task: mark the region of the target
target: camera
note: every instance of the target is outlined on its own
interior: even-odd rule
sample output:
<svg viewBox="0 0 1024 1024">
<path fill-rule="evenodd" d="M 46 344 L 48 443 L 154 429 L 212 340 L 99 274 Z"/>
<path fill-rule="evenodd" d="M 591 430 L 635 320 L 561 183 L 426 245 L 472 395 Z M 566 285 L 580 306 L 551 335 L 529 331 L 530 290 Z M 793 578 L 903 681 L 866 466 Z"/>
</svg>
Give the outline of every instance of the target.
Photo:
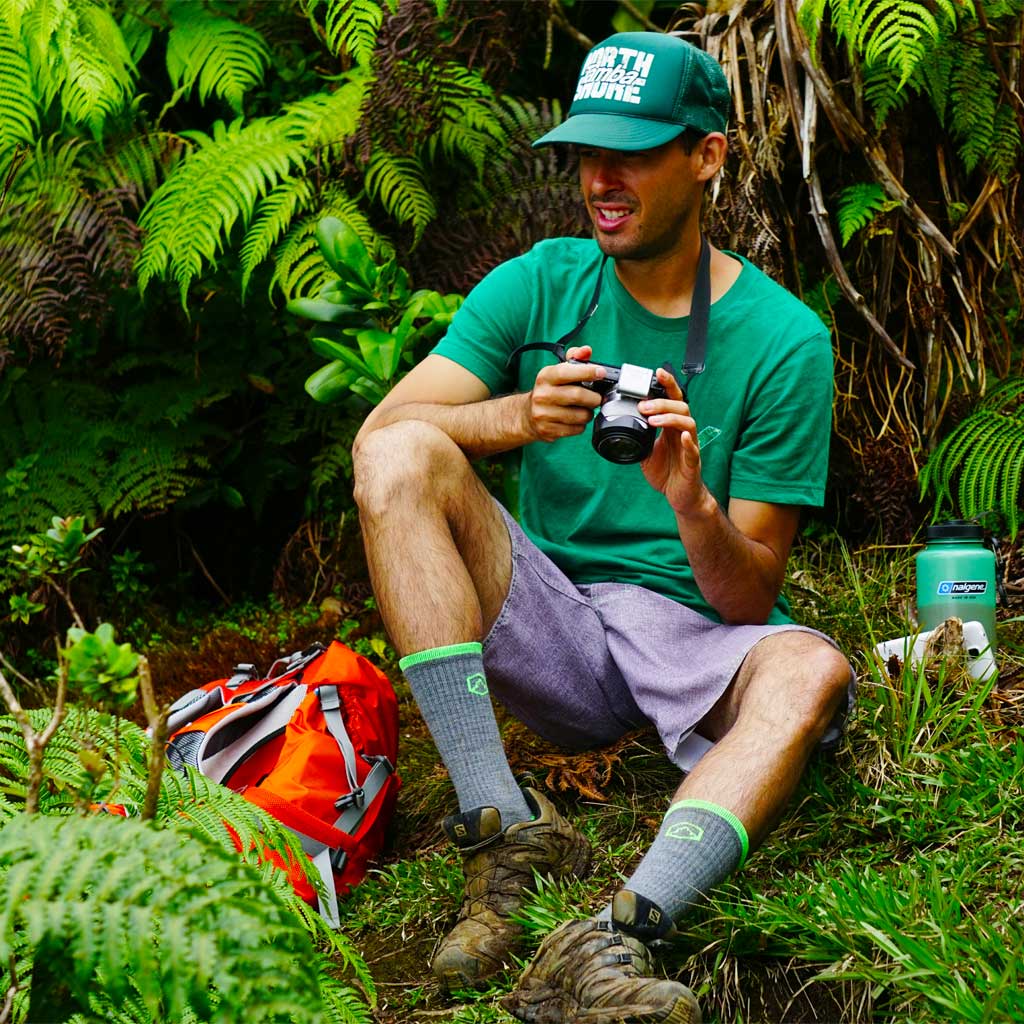
<svg viewBox="0 0 1024 1024">
<path fill-rule="evenodd" d="M 590 363 L 605 368 L 605 377 L 598 380 L 581 382 L 582 386 L 602 395 L 602 402 L 593 422 L 592 445 L 599 455 L 613 463 L 628 464 L 642 461 L 651 453 L 657 432 L 638 411 L 638 403 L 647 399 L 666 397 L 666 390 L 655 380 L 655 371 L 625 362 L 620 366 L 598 363 Z M 581 364 L 586 361 L 570 360 Z"/>
</svg>

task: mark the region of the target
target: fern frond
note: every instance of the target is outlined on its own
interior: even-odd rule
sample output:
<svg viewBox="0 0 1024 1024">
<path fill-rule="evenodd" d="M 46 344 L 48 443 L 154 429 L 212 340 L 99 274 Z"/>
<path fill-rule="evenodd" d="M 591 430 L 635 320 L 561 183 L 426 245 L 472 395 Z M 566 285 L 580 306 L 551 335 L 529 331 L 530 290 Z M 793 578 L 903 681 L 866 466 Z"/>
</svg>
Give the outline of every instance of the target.
<svg viewBox="0 0 1024 1024">
<path fill-rule="evenodd" d="M 959 153 L 967 170 L 972 171 L 984 161 L 993 144 L 1000 85 L 996 74 L 988 58 L 987 51 L 977 33 L 965 33 L 953 68 L 949 112 L 949 125 L 951 133 L 958 144 Z"/>
<path fill-rule="evenodd" d="M 1022 484 L 1024 480 L 1024 378 L 1015 377 L 1002 381 L 981 400 L 977 409 L 964 420 L 941 442 L 922 469 L 921 478 L 922 493 L 931 488 L 936 494 L 936 512 L 948 501 L 963 518 L 978 518 L 995 511 L 1005 518 L 1011 538 L 1016 536 L 1024 503 Z"/>
<path fill-rule="evenodd" d="M 324 283 L 336 277 L 321 254 L 315 235 L 317 225 L 324 217 L 335 216 L 349 224 L 356 232 L 372 255 L 388 260 L 394 253 L 393 247 L 381 236 L 377 234 L 357 202 L 337 184 L 330 186 L 321 193 L 318 208 L 291 228 L 275 252 L 275 272 L 270 287 L 278 286 L 287 300 L 299 295 L 316 294 Z"/>
<path fill-rule="evenodd" d="M 100 188 L 127 190 L 143 201 L 153 194 L 178 161 L 184 148 L 183 140 L 177 135 L 167 132 L 144 132 L 123 139 L 106 149 L 96 149 L 85 156 L 93 156 L 83 170 Z"/>
<path fill-rule="evenodd" d="M 65 718 L 44 753 L 43 771 L 48 783 L 40 793 L 41 810 L 48 814 L 68 813 L 83 803 L 108 801 L 136 808 L 142 805 L 146 787 L 146 759 L 149 742 L 143 730 L 133 723 L 87 707 L 73 704 L 66 708 Z M 0 716 L 0 779 L 9 780 L 0 787 L 23 797 L 27 758 L 21 730 L 11 716 Z M 99 751 L 107 769 L 97 778 L 88 772 L 79 756 L 81 750 Z M 43 730 L 50 717 L 50 709 L 34 709 L 27 713 L 35 730 Z"/>
<path fill-rule="evenodd" d="M 992 145 L 985 162 L 990 172 L 1004 182 L 1008 182 L 1020 169 L 1024 147 L 1019 120 L 1010 104 L 1001 104 L 996 108 L 993 129 Z"/>
<path fill-rule="evenodd" d="M 305 929 L 275 893 L 263 886 L 252 870 L 214 844 L 172 828 L 158 830 L 145 823 L 101 815 L 90 818 L 21 817 L 9 822 L 0 833 L 0 875 L 3 879 L 0 955 L 4 961 L 17 949 L 18 934 L 24 934 L 39 956 L 59 955 L 71 972 L 66 981 L 85 1009 L 91 990 L 100 989 L 116 1002 L 137 992 L 154 1019 L 182 1020 L 190 1010 L 200 1020 L 246 1022 L 254 1005 L 266 1021 L 313 1021 L 321 1018 L 323 1005 L 315 954 Z"/>
<path fill-rule="evenodd" d="M 495 113 L 492 91 L 476 73 L 452 62 L 431 69 L 425 62 L 419 66 L 420 73 L 429 78 L 436 99 L 440 122 L 439 129 L 428 138 L 428 151 L 436 158 L 438 147 L 453 163 L 467 157 L 479 175 L 489 154 L 502 147 L 505 141 L 500 120 Z"/>
<path fill-rule="evenodd" d="M 287 177 L 258 204 L 240 251 L 242 273 L 241 290 L 244 299 L 252 272 L 269 254 L 274 246 L 286 232 L 297 214 L 307 210 L 313 200 L 312 187 L 307 179 Z"/>
<path fill-rule="evenodd" d="M 258 201 L 294 168 L 301 168 L 305 157 L 304 147 L 286 135 L 281 120 L 262 119 L 244 126 L 239 119 L 227 127 L 218 121 L 212 138 L 197 132 L 187 134 L 199 144 L 152 197 L 143 211 L 138 225 L 147 233 L 137 265 L 140 288 L 144 289 L 153 276 L 168 276 L 177 281 L 184 306 L 189 283 L 200 273 L 205 262 L 214 263 L 236 221 L 249 222 Z"/>
<path fill-rule="evenodd" d="M 359 69 L 349 73 L 346 82 L 333 92 L 319 92 L 285 106 L 286 134 L 295 137 L 311 150 L 322 151 L 326 158 L 342 157 L 344 141 L 357 130 L 360 113 L 373 80 L 369 74 Z"/>
<path fill-rule="evenodd" d="M 835 33 L 869 64 L 886 64 L 899 75 L 897 89 L 904 87 L 944 31 L 952 29 L 964 15 L 973 15 L 973 4 L 968 0 L 959 4 L 951 0 L 938 0 L 932 5 L 915 0 L 826 0 Z M 800 16 L 805 27 L 823 16 L 825 4 L 818 0 Z"/>
<path fill-rule="evenodd" d="M 854 235 L 872 221 L 877 214 L 893 207 L 895 204 L 887 199 L 881 185 L 873 183 L 860 183 L 844 188 L 840 194 L 837 207 L 837 218 L 841 232 L 842 244 L 846 245 Z"/>
<path fill-rule="evenodd" d="M 198 85 L 199 102 L 204 102 L 212 95 L 225 101 L 240 116 L 245 94 L 262 80 L 270 61 L 270 51 L 259 32 L 233 19 L 217 15 L 198 3 L 180 3 L 171 7 L 172 27 L 168 37 L 167 54 L 167 69 L 177 96 L 187 95 Z"/>
<path fill-rule="evenodd" d="M 39 129 L 37 108 L 30 64 L 27 55 L 18 38 L 11 32 L 5 19 L 0 18 L 0 154 L 10 150 L 19 143 L 30 144 L 36 139 Z"/>
<path fill-rule="evenodd" d="M 328 0 L 325 18 L 325 29 L 328 46 L 333 56 L 340 56 L 343 52 L 348 54 L 363 66 L 370 66 L 379 30 L 383 21 L 383 7 L 375 0 Z"/>
<path fill-rule="evenodd" d="M 95 139 L 101 137 L 105 120 L 129 103 L 134 89 L 135 67 L 118 25 L 107 9 L 89 0 L 74 0 L 69 9 L 78 21 L 69 32 L 67 25 L 59 34 L 66 78 L 60 95 L 64 113 L 74 121 L 89 126 Z"/>
<path fill-rule="evenodd" d="M 434 216 L 436 209 L 433 198 L 424 178 L 422 165 L 414 158 L 398 156 L 383 149 L 372 152 L 366 171 L 366 184 L 371 195 L 378 200 L 388 213 L 400 223 L 412 223 L 417 242 Z"/>
</svg>

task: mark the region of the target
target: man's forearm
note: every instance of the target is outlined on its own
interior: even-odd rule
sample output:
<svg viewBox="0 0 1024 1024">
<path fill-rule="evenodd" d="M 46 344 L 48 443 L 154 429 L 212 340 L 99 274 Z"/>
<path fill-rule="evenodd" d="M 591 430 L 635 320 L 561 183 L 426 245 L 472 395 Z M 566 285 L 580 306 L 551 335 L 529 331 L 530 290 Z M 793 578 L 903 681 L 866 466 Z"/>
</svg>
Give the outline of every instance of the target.
<svg viewBox="0 0 1024 1024">
<path fill-rule="evenodd" d="M 747 623 L 764 623 L 771 611 L 782 585 L 787 551 L 780 554 L 740 531 L 707 490 L 699 511 L 686 515 L 676 514 L 677 527 L 697 584 L 704 597 L 725 622 L 734 624 Z"/>
<path fill-rule="evenodd" d="M 528 428 L 527 412 L 529 400 L 529 393 L 517 393 L 481 401 L 455 405 L 431 403 L 405 403 L 378 410 L 371 415 L 361 432 L 369 432 L 385 425 L 404 420 L 417 420 L 430 423 L 442 430 L 463 450 L 468 458 L 474 459 L 507 451 L 520 447 L 534 439 Z"/>
</svg>

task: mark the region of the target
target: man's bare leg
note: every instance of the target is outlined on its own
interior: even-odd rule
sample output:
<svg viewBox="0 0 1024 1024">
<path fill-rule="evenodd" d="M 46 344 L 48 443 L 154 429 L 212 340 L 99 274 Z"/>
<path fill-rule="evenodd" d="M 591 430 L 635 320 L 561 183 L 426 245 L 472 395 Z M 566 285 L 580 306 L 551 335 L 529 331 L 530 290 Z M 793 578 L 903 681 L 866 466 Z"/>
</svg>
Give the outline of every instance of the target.
<svg viewBox="0 0 1024 1024">
<path fill-rule="evenodd" d="M 449 645 L 482 640 L 500 611 L 511 581 L 511 547 L 507 529 L 499 510 L 462 452 L 441 430 L 420 421 L 402 421 L 374 431 L 362 440 L 354 453 L 357 501 L 371 580 L 381 614 L 395 648 L 401 656 Z"/>
<path fill-rule="evenodd" d="M 378 603 L 414 695 L 451 776 L 461 812 L 445 820 L 444 830 L 464 855 L 465 899 L 457 926 L 440 942 L 431 965 L 442 986 L 448 989 L 478 985 L 503 968 L 523 929 L 512 917 L 535 886 L 535 873 L 560 878 L 581 874 L 590 862 L 589 844 L 540 793 L 523 795 L 508 766 L 487 691 L 480 643 L 501 610 L 511 582 L 511 541 L 501 513 L 461 452 L 440 430 L 422 422 L 404 421 L 373 431 L 356 456 L 357 496 L 371 577 Z"/>
<path fill-rule="evenodd" d="M 703 756 L 678 789 L 654 843 L 626 885 L 628 899 L 617 898 L 613 913 L 617 920 L 636 924 L 649 938 L 661 934 L 746 859 L 747 855 L 761 843 L 782 814 L 798 784 L 808 760 L 846 696 L 850 667 L 845 658 L 828 643 L 807 633 L 792 631 L 767 636 L 751 650 L 729 688 L 702 723 L 702 732 L 719 742 Z"/>
</svg>

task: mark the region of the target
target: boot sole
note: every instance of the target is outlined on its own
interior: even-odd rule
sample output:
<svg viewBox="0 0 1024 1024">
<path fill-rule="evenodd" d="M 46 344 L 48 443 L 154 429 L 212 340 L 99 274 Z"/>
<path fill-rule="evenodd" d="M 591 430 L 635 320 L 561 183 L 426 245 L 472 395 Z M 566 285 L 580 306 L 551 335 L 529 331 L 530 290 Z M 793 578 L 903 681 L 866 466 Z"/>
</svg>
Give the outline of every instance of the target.
<svg viewBox="0 0 1024 1024">
<path fill-rule="evenodd" d="M 580 1009 L 576 1004 L 560 993 L 547 1000 L 522 1006 L 518 1005 L 514 994 L 500 1001 L 504 1009 L 525 1024 L 567 1024 L 572 1021 L 581 1024 L 702 1024 L 702 1014 L 695 1001 L 682 996 L 676 999 L 666 1015 L 665 1010 L 633 1010 L 627 1007 L 616 1010 L 612 1008 Z"/>
</svg>

